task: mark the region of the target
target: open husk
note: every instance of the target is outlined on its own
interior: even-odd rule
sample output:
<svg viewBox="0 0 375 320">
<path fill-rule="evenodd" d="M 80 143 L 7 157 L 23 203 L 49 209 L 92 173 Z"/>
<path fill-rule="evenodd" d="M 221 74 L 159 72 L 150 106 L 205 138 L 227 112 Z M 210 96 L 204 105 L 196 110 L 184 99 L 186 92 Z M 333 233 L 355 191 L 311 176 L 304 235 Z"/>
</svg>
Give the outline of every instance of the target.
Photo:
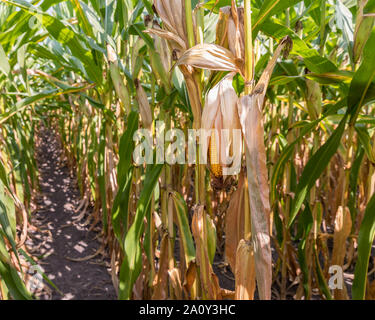
<svg viewBox="0 0 375 320">
<path fill-rule="evenodd" d="M 231 164 L 236 165 L 240 168 L 241 158 L 241 143 L 235 139 L 235 130 L 241 128 L 237 109 L 237 102 L 238 98 L 232 84 L 234 74 L 230 73 L 225 77 L 208 93 L 202 115 L 202 129 L 208 130 L 213 129 L 218 131 L 212 132 L 209 146 L 210 164 L 213 174 L 217 176 L 227 175 L 226 167 Z M 223 130 L 227 130 L 226 134 Z"/>
</svg>

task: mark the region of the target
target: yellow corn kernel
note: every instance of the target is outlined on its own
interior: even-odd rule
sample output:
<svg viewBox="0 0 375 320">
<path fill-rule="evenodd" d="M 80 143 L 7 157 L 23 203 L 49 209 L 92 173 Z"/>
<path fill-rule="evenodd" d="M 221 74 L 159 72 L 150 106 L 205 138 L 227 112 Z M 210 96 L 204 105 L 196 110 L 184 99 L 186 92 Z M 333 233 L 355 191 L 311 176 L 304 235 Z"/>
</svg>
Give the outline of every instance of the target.
<svg viewBox="0 0 375 320">
<path fill-rule="evenodd" d="M 219 160 L 217 148 L 215 133 L 213 132 L 211 136 L 209 150 L 210 166 L 211 164 L 212 173 L 217 177 L 221 177 L 222 175 L 222 168 L 220 164 L 219 165 Z"/>
</svg>

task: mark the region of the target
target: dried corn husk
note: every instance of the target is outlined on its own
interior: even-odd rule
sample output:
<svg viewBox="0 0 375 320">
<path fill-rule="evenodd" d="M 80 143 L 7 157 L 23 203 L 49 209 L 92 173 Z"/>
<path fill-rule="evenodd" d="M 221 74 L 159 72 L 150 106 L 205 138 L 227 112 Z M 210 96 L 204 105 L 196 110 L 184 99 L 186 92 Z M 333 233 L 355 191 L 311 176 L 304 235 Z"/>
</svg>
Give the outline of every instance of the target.
<svg viewBox="0 0 375 320">
<path fill-rule="evenodd" d="M 185 278 L 183 285 L 184 290 L 186 297 L 190 296 L 191 299 L 195 299 L 196 296 L 195 287 L 197 275 L 197 266 L 195 261 L 191 261 L 186 271 Z"/>
<path fill-rule="evenodd" d="M 180 273 L 180 269 L 174 268 L 170 270 L 168 270 L 169 279 L 173 289 L 174 296 L 175 296 L 177 300 L 182 300 L 182 293 L 183 291 L 181 281 Z"/>
<path fill-rule="evenodd" d="M 188 93 L 189 99 L 191 105 L 192 111 L 194 118 L 194 129 L 200 129 L 201 125 L 201 115 L 202 117 L 201 111 L 202 109 L 200 97 L 200 92 L 199 87 L 197 83 L 194 78 L 193 72 L 189 70 L 187 66 L 181 64 L 180 69 L 181 71 L 184 76 Z"/>
<path fill-rule="evenodd" d="M 208 249 L 208 244 L 205 235 L 207 235 L 207 225 L 206 216 L 203 206 L 197 206 L 194 211 L 192 222 L 192 231 L 196 245 L 196 253 L 197 263 L 200 268 L 200 276 L 204 294 L 205 294 L 207 299 L 221 299 L 221 290 L 219 284 L 218 278 L 213 271 L 209 256 Z"/>
<path fill-rule="evenodd" d="M 269 229 L 270 231 L 270 212 L 269 193 L 268 172 L 266 164 L 267 159 L 264 141 L 264 133 L 262 108 L 269 81 L 278 58 L 285 47 L 290 47 L 290 37 L 285 37 L 280 43 L 273 57 L 268 64 L 251 95 L 245 96 L 240 99 L 238 104 L 238 108 L 242 130 L 247 148 L 246 152 L 247 176 L 248 180 L 251 220 L 252 241 L 253 241 L 257 283 L 260 299 L 271 299 L 272 270 L 272 262 Z"/>
<path fill-rule="evenodd" d="M 185 6 L 185 0 L 154 0 L 154 6 L 155 10 L 163 22 L 163 32 L 154 26 L 153 30 L 148 30 L 149 33 L 157 35 L 167 40 L 171 49 L 174 59 L 178 60 L 179 58 L 189 46 L 186 27 Z M 201 123 L 201 116 L 202 108 L 200 98 L 201 89 L 197 81 L 196 75 L 197 75 L 192 67 L 187 65 L 180 65 L 180 69 L 184 76 L 194 119 L 193 127 L 199 130 Z M 193 29 L 195 30 L 196 21 L 195 20 L 195 15 L 193 15 Z"/>
<path fill-rule="evenodd" d="M 154 279 L 154 292 L 152 298 L 154 300 L 165 300 L 168 296 L 168 281 L 167 283 L 168 275 L 168 258 L 169 260 L 168 253 L 168 235 L 165 233 L 163 236 L 160 247 L 159 269 Z"/>
<path fill-rule="evenodd" d="M 177 35 L 169 31 L 158 28 L 152 28 L 154 29 L 150 29 L 143 31 L 146 33 L 157 36 L 163 38 L 172 42 L 171 47 L 178 50 L 185 51 L 186 49 L 186 45 L 184 41 Z"/>
<path fill-rule="evenodd" d="M 369 284 L 367 285 L 366 294 L 366 300 L 375 300 L 375 280 L 373 281 Z"/>
<path fill-rule="evenodd" d="M 186 51 L 176 63 L 178 65 L 189 65 L 197 68 L 220 71 L 225 71 L 238 72 L 242 73 L 242 68 L 243 62 L 236 58 L 232 53 L 232 52 L 225 48 L 215 44 L 199 44 Z"/>
<path fill-rule="evenodd" d="M 251 216 L 252 234 L 254 245 L 258 289 L 261 299 L 270 299 L 270 293 L 272 276 L 270 238 L 269 232 L 270 214 L 268 173 L 266 163 L 266 153 L 264 143 L 264 134 L 262 110 L 257 94 L 241 98 L 238 105 L 242 128 L 247 148 L 247 173 L 249 188 L 249 195 Z"/>
<path fill-rule="evenodd" d="M 179 37 L 185 43 L 185 47 L 188 47 L 187 33 L 186 30 L 185 8 L 185 4 L 184 0 L 154 0 L 154 7 L 157 13 L 162 20 L 164 24 L 164 29 Z"/>
<path fill-rule="evenodd" d="M 229 20 L 228 29 L 229 49 L 234 53 L 237 58 L 244 59 L 245 55 L 245 42 L 244 38 L 245 34 L 244 29 L 244 8 L 237 8 L 234 1 L 232 1 L 231 12 L 231 19 Z"/>
<path fill-rule="evenodd" d="M 241 172 L 239 179 L 238 184 L 237 190 L 232 194 L 228 209 L 227 210 L 225 218 L 225 234 L 227 235 L 225 239 L 225 257 L 229 264 L 234 274 L 236 270 L 236 254 L 238 246 L 240 240 L 244 238 L 244 227 L 245 221 L 244 217 L 245 207 L 244 209 L 245 201 L 245 192 L 248 192 L 246 187 L 245 180 L 246 178 L 244 172 Z"/>
<path fill-rule="evenodd" d="M 236 280 L 235 287 L 235 300 L 253 300 L 254 296 L 255 288 L 255 269 L 254 252 L 253 245 L 250 241 L 246 241 L 242 239 L 239 243 L 236 255 L 236 263 L 235 276 Z"/>
<path fill-rule="evenodd" d="M 141 113 L 141 118 L 144 128 L 149 129 L 151 128 L 152 122 L 153 121 L 151 108 L 148 99 L 147 95 L 143 88 L 138 79 L 135 80 L 136 90 L 136 97 L 139 107 L 140 115 Z"/>
<path fill-rule="evenodd" d="M 346 246 L 346 241 L 351 232 L 352 227 L 352 223 L 350 211 L 348 207 L 345 207 L 345 211 L 341 205 L 337 210 L 335 221 L 334 244 L 332 255 L 331 265 L 337 265 L 342 267 L 344 264 L 345 256 L 347 251 Z M 334 290 L 334 295 L 335 299 L 342 300 L 347 300 L 348 298 L 345 284 L 342 289 L 338 289 Z"/>
<path fill-rule="evenodd" d="M 232 1 L 232 6 L 228 6 L 220 8 L 219 19 L 216 31 L 216 44 L 224 47 L 229 49 L 233 54 L 237 58 L 243 60 L 245 55 L 244 27 L 244 12 L 243 8 L 237 8 L 234 1 Z"/>
</svg>

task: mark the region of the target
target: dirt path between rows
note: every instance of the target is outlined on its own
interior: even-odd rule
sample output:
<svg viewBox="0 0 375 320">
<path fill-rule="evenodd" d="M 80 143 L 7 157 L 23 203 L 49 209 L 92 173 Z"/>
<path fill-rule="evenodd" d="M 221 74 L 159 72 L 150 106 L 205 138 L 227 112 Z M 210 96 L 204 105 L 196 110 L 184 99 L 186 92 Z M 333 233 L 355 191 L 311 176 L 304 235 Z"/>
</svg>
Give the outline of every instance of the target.
<svg viewBox="0 0 375 320">
<path fill-rule="evenodd" d="M 36 294 L 40 299 L 65 300 L 90 300 L 95 299 L 105 300 L 116 299 L 116 294 L 111 279 L 108 259 L 100 255 L 85 261 L 76 262 L 69 259 L 81 259 L 94 254 L 100 247 L 100 243 L 97 239 L 98 233 L 94 231 L 89 231 L 89 226 L 83 226 L 85 218 L 80 221 L 74 219 L 80 214 L 74 210 L 79 206 L 80 196 L 74 178 L 70 176 L 69 169 L 61 159 L 62 149 L 51 129 L 40 128 L 39 141 L 36 158 L 39 169 L 40 194 L 37 198 L 37 204 L 38 210 L 32 215 L 31 223 L 40 230 L 30 230 L 27 245 L 30 253 L 38 259 L 38 263 L 52 282 L 57 286 L 61 293 L 46 285 Z M 36 286 L 39 290 L 41 286 Z"/>
</svg>

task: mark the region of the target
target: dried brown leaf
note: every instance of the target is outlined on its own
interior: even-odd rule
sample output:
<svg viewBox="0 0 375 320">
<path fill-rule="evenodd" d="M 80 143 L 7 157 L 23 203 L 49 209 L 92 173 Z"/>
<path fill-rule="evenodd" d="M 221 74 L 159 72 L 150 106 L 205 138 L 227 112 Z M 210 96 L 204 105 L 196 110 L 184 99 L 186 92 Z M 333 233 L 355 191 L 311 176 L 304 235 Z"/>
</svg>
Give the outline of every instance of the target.
<svg viewBox="0 0 375 320">
<path fill-rule="evenodd" d="M 269 82 L 278 58 L 283 50 L 291 41 L 289 37 L 285 37 L 280 43 L 258 82 L 251 95 L 245 96 L 240 99 L 238 105 L 238 110 L 243 133 L 247 149 L 246 154 L 247 175 L 248 181 L 251 218 L 252 239 L 255 253 L 256 277 L 260 299 L 271 299 L 272 269 L 272 262 L 269 229 L 270 231 L 270 214 L 269 189 L 266 151 L 264 143 L 264 133 L 262 107 Z"/>
<path fill-rule="evenodd" d="M 157 13 L 163 22 L 164 23 L 164 27 L 169 31 L 177 35 L 178 35 L 178 33 L 174 26 L 174 22 L 169 5 L 168 6 L 168 1 L 166 1 L 167 5 L 166 7 L 165 5 L 165 1 L 159 0 L 154 0 L 154 9 L 155 7 Z"/>
<path fill-rule="evenodd" d="M 160 37 L 170 41 L 173 41 L 175 45 L 174 46 L 172 45 L 173 50 L 174 48 L 175 50 L 176 46 L 180 49 L 184 51 L 186 50 L 186 45 L 184 41 L 177 35 L 173 33 L 166 30 L 153 28 L 155 29 L 150 29 L 143 31 L 146 33 L 152 34 Z"/>
<path fill-rule="evenodd" d="M 191 295 L 191 291 L 196 280 L 197 274 L 197 270 L 196 263 L 195 261 L 191 261 L 186 271 L 185 278 L 183 285 L 183 287 L 185 290 L 187 296 Z"/>
<path fill-rule="evenodd" d="M 160 250 L 159 268 L 154 280 L 153 285 L 154 283 L 154 292 L 152 296 L 152 300 L 162 300 L 167 299 L 168 295 L 168 258 L 168 236 L 165 232 L 161 241 Z"/>
<path fill-rule="evenodd" d="M 367 289 L 366 292 L 366 300 L 375 300 L 375 280 L 373 281 L 369 284 Z"/>
<path fill-rule="evenodd" d="M 252 243 L 249 241 L 242 240 L 239 242 L 236 257 L 236 264 L 235 277 L 236 281 L 235 288 L 235 300 L 252 300 L 254 299 L 256 271 L 255 270 L 254 249 Z"/>
<path fill-rule="evenodd" d="M 182 296 L 183 290 L 181 282 L 180 271 L 179 269 L 175 268 L 174 268 L 170 270 L 169 269 L 168 273 L 170 281 L 171 284 L 173 289 L 174 295 L 177 300 L 182 300 Z"/>
<path fill-rule="evenodd" d="M 252 236 L 254 244 L 257 280 L 258 288 L 261 299 L 270 299 L 272 276 L 271 254 L 269 230 L 270 216 L 268 173 L 266 163 L 266 152 L 264 142 L 264 133 L 262 112 L 260 103 L 257 95 L 252 95 L 241 98 L 239 104 L 239 111 L 242 128 L 247 148 L 247 155 L 246 159 L 248 184 L 249 188 L 249 196 L 251 216 Z"/>
<path fill-rule="evenodd" d="M 189 65 L 198 68 L 211 70 L 222 71 L 241 72 L 240 63 L 236 59 L 232 52 L 225 48 L 215 44 L 198 44 L 185 52 L 177 62 L 177 65 Z"/>
<path fill-rule="evenodd" d="M 214 273 L 211 265 L 209 259 L 208 250 L 207 240 L 206 242 L 207 229 L 204 208 L 203 206 L 196 206 L 193 217 L 192 224 L 192 231 L 196 245 L 196 251 L 197 263 L 200 268 L 200 278 L 202 285 L 203 289 L 203 293 L 205 294 L 207 299 L 221 300 L 221 290 L 219 284 L 218 278 Z"/>
<path fill-rule="evenodd" d="M 235 291 L 233 291 L 226 289 L 221 288 L 221 295 L 224 301 L 225 300 L 234 300 L 235 298 Z"/>
<path fill-rule="evenodd" d="M 144 285 L 147 283 L 149 271 L 147 260 L 147 256 L 143 253 L 142 254 L 142 259 L 143 263 L 142 266 L 142 270 L 134 285 L 133 292 L 133 299 L 136 300 L 142 300 L 144 296 L 147 285 Z"/>
<path fill-rule="evenodd" d="M 232 194 L 228 209 L 227 208 L 225 219 L 225 232 L 226 236 L 225 241 L 225 256 L 233 272 L 235 272 L 236 260 L 236 256 L 238 245 L 240 240 L 244 238 L 244 214 L 245 210 L 244 205 L 245 205 L 244 200 L 245 193 L 247 190 L 245 187 L 245 180 L 246 178 L 244 172 L 241 172 L 239 179 L 237 190 Z"/>
<path fill-rule="evenodd" d="M 185 30 L 185 22 L 183 17 L 185 16 L 184 8 L 182 4 L 183 1 L 184 3 L 184 0 L 166 0 L 164 1 L 168 2 L 171 8 L 172 13 L 174 21 L 175 28 L 177 31 L 180 38 L 185 39 L 187 38 Z"/>
<path fill-rule="evenodd" d="M 346 241 L 351 232 L 352 227 L 352 223 L 351 216 L 349 208 L 345 207 L 345 211 L 341 205 L 337 210 L 335 221 L 334 244 L 332 254 L 331 265 L 337 265 L 342 267 L 344 264 L 345 257 L 347 250 L 346 245 Z M 334 290 L 334 295 L 335 299 L 342 300 L 347 300 L 348 298 L 345 284 L 342 289 L 338 289 Z"/>
</svg>

